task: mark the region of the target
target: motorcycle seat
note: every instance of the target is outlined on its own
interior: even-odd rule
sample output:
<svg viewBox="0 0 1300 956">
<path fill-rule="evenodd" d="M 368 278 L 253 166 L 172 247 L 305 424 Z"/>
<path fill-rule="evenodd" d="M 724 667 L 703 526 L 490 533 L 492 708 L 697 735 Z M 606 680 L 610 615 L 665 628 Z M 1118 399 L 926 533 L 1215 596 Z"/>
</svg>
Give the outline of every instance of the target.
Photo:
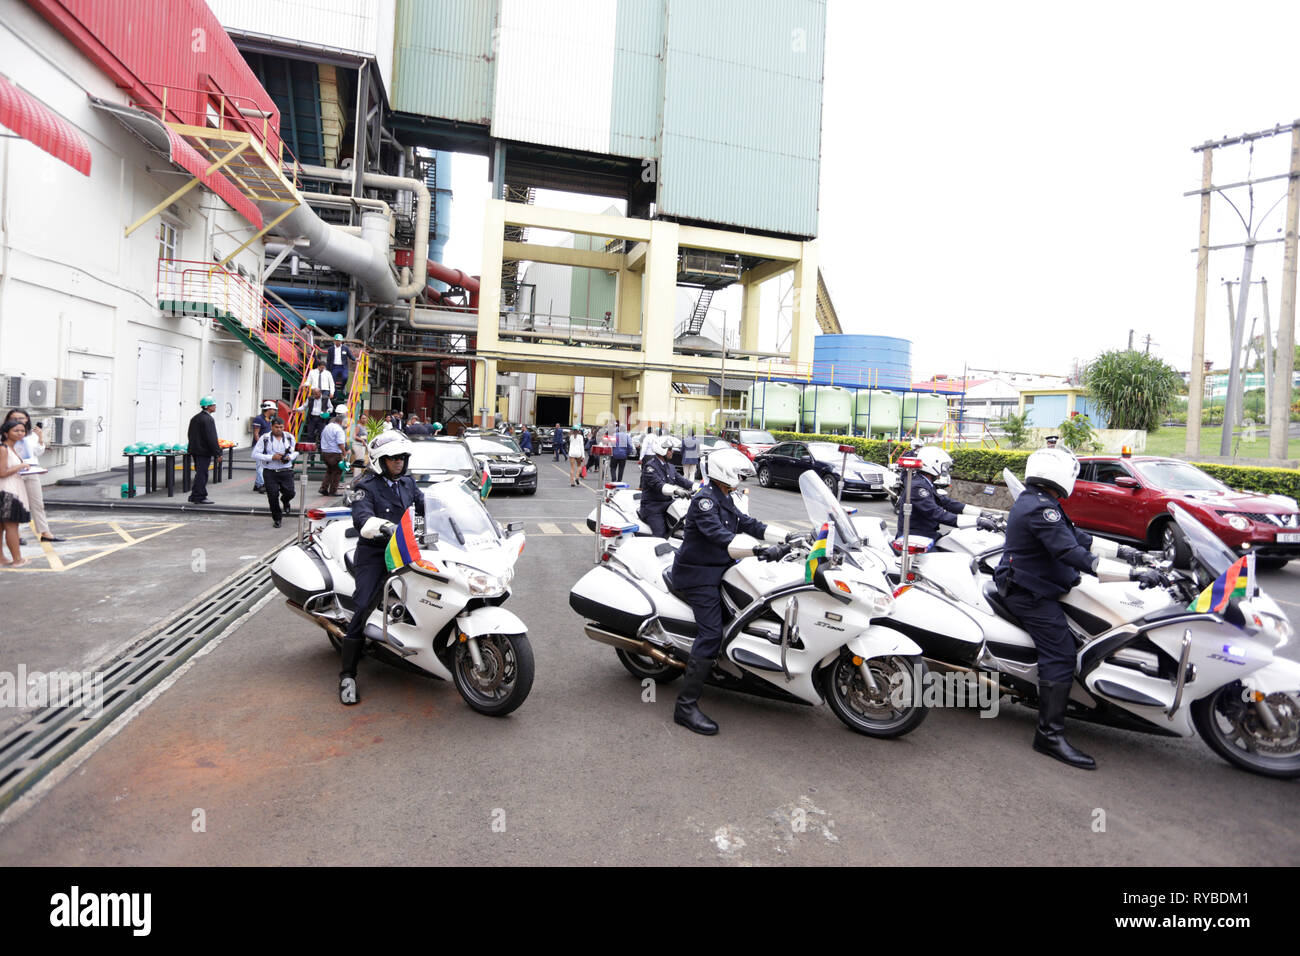
<svg viewBox="0 0 1300 956">
<path fill-rule="evenodd" d="M 671 574 L 672 570 L 671 566 L 664 568 L 662 575 L 662 580 L 664 585 L 668 592 L 689 605 L 688 598 L 676 590 L 674 586 Z"/>
<path fill-rule="evenodd" d="M 983 586 L 983 595 L 998 616 L 1024 630 L 1028 630 L 1005 603 L 994 582 L 990 581 Z"/>
<path fill-rule="evenodd" d="M 355 576 L 354 563 L 355 551 L 347 551 L 344 555 L 344 559 L 345 567 L 348 573 Z"/>
</svg>

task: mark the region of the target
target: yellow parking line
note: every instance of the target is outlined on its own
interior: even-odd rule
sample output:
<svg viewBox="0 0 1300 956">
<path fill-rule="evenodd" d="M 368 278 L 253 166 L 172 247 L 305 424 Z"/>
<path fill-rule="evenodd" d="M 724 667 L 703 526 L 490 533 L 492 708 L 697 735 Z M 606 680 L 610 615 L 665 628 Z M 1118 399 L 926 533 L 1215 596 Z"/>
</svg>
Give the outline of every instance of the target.
<svg viewBox="0 0 1300 956">
<path fill-rule="evenodd" d="M 126 544 L 134 543 L 135 539 L 116 522 L 109 522 L 108 524 L 109 528 L 118 533 Z"/>
<path fill-rule="evenodd" d="M 538 526 L 542 534 L 552 535 L 563 534 L 555 523 L 541 522 Z"/>
<path fill-rule="evenodd" d="M 43 552 L 49 562 L 51 570 L 59 571 L 64 569 L 64 564 L 55 552 L 50 542 L 37 538 L 40 544 Z"/>
<path fill-rule="evenodd" d="M 576 522 L 572 522 L 571 526 L 576 529 L 579 534 L 587 534 L 591 532 L 584 523 Z"/>
</svg>

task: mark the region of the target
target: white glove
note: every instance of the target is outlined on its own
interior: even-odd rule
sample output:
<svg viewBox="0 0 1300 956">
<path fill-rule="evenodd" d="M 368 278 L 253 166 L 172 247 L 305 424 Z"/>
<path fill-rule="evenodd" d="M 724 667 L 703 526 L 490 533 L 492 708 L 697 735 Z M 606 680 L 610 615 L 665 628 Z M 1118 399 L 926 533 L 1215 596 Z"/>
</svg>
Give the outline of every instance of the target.
<svg viewBox="0 0 1300 956">
<path fill-rule="evenodd" d="M 979 515 L 977 510 L 969 509 L 956 515 L 957 519 L 956 528 L 969 528 L 977 525 Z"/>
<path fill-rule="evenodd" d="M 392 528 L 392 523 L 377 517 L 370 517 L 363 525 L 360 531 L 360 535 L 365 538 L 373 540 L 385 537 L 391 532 L 388 529 Z"/>
<path fill-rule="evenodd" d="M 728 546 L 728 555 L 737 560 L 754 556 L 754 547 L 761 545 L 758 540 L 746 534 L 736 534 Z"/>
<path fill-rule="evenodd" d="M 1101 583 L 1127 582 L 1131 580 L 1130 575 L 1130 567 L 1125 563 L 1097 556 L 1094 560 L 1094 572 Z"/>
<path fill-rule="evenodd" d="M 766 526 L 764 537 L 764 542 L 777 543 L 785 543 L 789 535 L 787 530 L 774 524 L 770 524 Z"/>
<path fill-rule="evenodd" d="M 678 485 L 672 485 L 665 483 L 661 488 L 661 492 L 669 497 L 690 497 L 691 491 Z"/>
<path fill-rule="evenodd" d="M 1118 543 L 1103 538 L 1094 536 L 1092 540 L 1090 551 L 1092 554 L 1104 558 L 1116 558 L 1118 555 Z"/>
</svg>

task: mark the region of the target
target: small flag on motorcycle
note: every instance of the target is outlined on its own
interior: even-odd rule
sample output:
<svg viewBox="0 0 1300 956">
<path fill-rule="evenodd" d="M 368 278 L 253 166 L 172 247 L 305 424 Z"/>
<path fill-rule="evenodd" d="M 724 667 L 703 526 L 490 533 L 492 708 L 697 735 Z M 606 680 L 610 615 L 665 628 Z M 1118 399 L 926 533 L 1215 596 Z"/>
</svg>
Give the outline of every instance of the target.
<svg viewBox="0 0 1300 956">
<path fill-rule="evenodd" d="M 478 486 L 479 494 L 482 499 L 486 499 L 489 495 L 492 484 L 490 472 L 487 466 L 485 465 L 482 473 L 479 477 Z"/>
<path fill-rule="evenodd" d="M 385 552 L 385 562 L 388 570 L 392 572 L 421 559 L 421 553 L 415 536 L 413 522 L 409 509 L 404 515 L 398 528 L 391 537 Z"/>
<path fill-rule="evenodd" d="M 1210 585 L 1206 587 L 1187 608 L 1200 613 L 1213 612 L 1220 613 L 1228 607 L 1231 599 L 1246 597 L 1255 593 L 1255 554 L 1251 552 L 1238 560 Z"/>
<path fill-rule="evenodd" d="M 833 552 L 833 540 L 834 530 L 830 522 L 825 522 L 817 533 L 814 544 L 808 555 L 805 568 L 805 583 L 813 582 L 816 570 L 820 562 L 827 559 L 828 555 Z"/>
</svg>

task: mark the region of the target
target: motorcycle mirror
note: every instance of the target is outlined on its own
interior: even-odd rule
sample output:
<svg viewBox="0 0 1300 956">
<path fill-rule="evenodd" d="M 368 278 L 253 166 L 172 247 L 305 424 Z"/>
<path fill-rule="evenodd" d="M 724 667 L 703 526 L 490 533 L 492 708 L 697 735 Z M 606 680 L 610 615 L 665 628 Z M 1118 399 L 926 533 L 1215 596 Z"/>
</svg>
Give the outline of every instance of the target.
<svg viewBox="0 0 1300 956">
<path fill-rule="evenodd" d="M 524 526 L 524 522 L 520 521 L 516 521 L 514 522 L 508 522 L 506 526 L 507 536 L 512 535 L 523 530 Z"/>
</svg>

